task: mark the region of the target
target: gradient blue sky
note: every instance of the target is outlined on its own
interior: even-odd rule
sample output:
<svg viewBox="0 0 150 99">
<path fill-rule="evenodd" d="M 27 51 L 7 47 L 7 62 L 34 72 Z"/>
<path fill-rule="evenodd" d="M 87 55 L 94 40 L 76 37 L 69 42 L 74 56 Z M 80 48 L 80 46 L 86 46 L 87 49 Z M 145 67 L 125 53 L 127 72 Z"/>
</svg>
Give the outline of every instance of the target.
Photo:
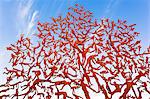
<svg viewBox="0 0 150 99">
<path fill-rule="evenodd" d="M 34 33 L 35 31 L 36 22 L 39 20 L 43 22 L 48 21 L 50 21 L 50 17 L 55 17 L 59 15 L 64 15 L 67 11 L 68 6 L 72 6 L 77 3 L 84 6 L 87 9 L 94 13 L 94 17 L 98 19 L 103 18 L 109 18 L 112 20 L 122 19 L 123 20 L 127 20 L 129 24 L 135 23 L 137 24 L 136 29 L 137 31 L 141 33 L 139 37 L 142 41 L 142 44 L 144 48 L 150 44 L 150 0 L 0 0 L 0 69 L 1 67 L 0 74 L 0 83 L 3 82 L 2 77 L 3 69 L 4 67 L 10 65 L 8 64 L 8 60 L 9 58 L 8 53 L 5 49 L 5 47 L 12 43 L 13 43 L 18 39 L 18 35 L 21 33 L 25 33 L 26 35 L 30 35 Z"/>
</svg>

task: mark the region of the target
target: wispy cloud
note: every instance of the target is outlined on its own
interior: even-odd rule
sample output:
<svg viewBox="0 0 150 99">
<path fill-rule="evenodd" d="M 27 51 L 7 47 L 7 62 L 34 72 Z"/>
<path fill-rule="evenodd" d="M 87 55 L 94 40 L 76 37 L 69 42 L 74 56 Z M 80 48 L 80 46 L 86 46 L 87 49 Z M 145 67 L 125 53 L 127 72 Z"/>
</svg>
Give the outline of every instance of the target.
<svg viewBox="0 0 150 99">
<path fill-rule="evenodd" d="M 65 4 L 65 2 L 66 1 L 62 0 L 60 3 L 59 7 L 57 9 L 56 14 L 58 14 L 62 13 L 62 9 Z M 68 2 L 68 1 L 67 0 L 67 2 Z"/>
<path fill-rule="evenodd" d="M 34 11 L 34 13 L 30 16 L 32 16 L 30 20 L 29 18 L 29 21 L 27 25 L 27 32 L 26 30 L 28 36 L 29 33 L 30 34 L 34 34 L 35 32 L 35 31 L 34 27 L 36 23 L 36 19 L 38 18 L 37 15 L 38 15 L 38 11 Z"/>
<path fill-rule="evenodd" d="M 105 9 L 104 14 L 108 14 L 112 13 L 113 10 L 114 12 L 114 7 L 118 7 L 117 6 L 121 0 L 110 0 L 107 6 L 106 7 L 106 11 Z"/>
<path fill-rule="evenodd" d="M 17 27 L 19 31 L 18 30 L 19 34 L 22 33 L 27 34 L 25 35 L 33 34 L 35 30 L 34 31 L 34 26 L 35 26 L 38 13 L 38 11 L 33 9 L 34 0 L 26 0 L 22 1 L 18 0 L 19 5 L 18 8 L 18 13 L 17 18 L 18 22 L 17 23 Z"/>
<path fill-rule="evenodd" d="M 23 18 L 24 20 L 25 16 L 26 18 L 29 13 L 33 4 L 33 0 L 27 0 L 29 1 L 26 0 L 24 1 L 17 1 L 19 2 L 18 15 L 22 20 Z"/>
</svg>

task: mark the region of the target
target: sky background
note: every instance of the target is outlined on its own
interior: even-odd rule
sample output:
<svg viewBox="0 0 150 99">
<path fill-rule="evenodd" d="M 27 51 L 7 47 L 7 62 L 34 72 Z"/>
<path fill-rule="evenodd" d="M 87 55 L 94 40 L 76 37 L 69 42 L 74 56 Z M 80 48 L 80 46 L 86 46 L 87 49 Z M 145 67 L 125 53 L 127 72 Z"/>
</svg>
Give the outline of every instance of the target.
<svg viewBox="0 0 150 99">
<path fill-rule="evenodd" d="M 52 17 L 56 17 L 60 15 L 65 15 L 66 12 L 68 7 L 73 6 L 77 3 L 83 6 L 87 9 L 94 13 L 94 18 L 100 19 L 101 18 L 109 18 L 112 20 L 118 20 L 116 19 L 127 20 L 128 24 L 133 24 L 133 23 L 137 24 L 136 29 L 137 31 L 141 33 L 139 37 L 142 41 L 142 45 L 145 49 L 150 43 L 150 0 L 0 0 L 0 83 L 4 83 L 4 77 L 3 73 L 4 67 L 8 66 L 9 68 L 10 64 L 8 64 L 9 58 L 9 54 L 6 50 L 6 46 L 10 44 L 15 42 L 18 38 L 20 33 L 23 33 L 30 36 L 31 35 L 36 32 L 36 29 L 35 29 L 37 21 L 47 22 L 46 21 L 51 22 L 50 18 Z"/>
</svg>

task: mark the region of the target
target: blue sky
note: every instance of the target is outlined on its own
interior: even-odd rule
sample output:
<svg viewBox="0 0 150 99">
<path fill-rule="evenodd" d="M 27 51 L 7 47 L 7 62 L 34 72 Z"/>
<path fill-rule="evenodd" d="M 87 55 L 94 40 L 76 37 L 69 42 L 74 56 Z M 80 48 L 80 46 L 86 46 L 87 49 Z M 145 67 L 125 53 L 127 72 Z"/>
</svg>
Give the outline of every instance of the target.
<svg viewBox="0 0 150 99">
<path fill-rule="evenodd" d="M 2 75 L 3 71 L 3 67 L 8 66 L 8 61 L 9 57 L 7 52 L 5 49 L 5 47 L 12 43 L 14 43 L 16 39 L 17 40 L 20 33 L 25 33 L 23 34 L 29 35 L 34 34 L 35 30 L 36 23 L 38 20 L 43 22 L 48 21 L 50 21 L 50 17 L 55 17 L 59 15 L 64 15 L 67 11 L 67 7 L 72 6 L 77 3 L 84 6 L 87 9 L 94 13 L 94 17 L 98 19 L 103 18 L 109 18 L 112 20 L 122 19 L 123 20 L 127 20 L 129 24 L 135 23 L 137 24 L 136 29 L 137 31 L 141 33 L 139 37 L 142 41 L 143 48 L 144 47 L 148 46 L 149 43 L 150 45 L 150 0 L 0 0 L 0 66 L 1 70 L 0 71 L 0 75 Z M 0 76 L 0 82 L 2 82 L 3 81 Z"/>
</svg>

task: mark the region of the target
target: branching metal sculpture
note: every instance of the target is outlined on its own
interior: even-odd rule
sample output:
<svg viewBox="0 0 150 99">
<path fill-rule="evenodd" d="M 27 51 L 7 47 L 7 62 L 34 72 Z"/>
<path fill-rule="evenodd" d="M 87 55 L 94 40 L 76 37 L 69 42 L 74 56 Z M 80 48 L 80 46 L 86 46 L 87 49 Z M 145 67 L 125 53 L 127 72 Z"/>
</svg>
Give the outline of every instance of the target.
<svg viewBox="0 0 150 99">
<path fill-rule="evenodd" d="M 76 4 L 76 7 L 70 7 L 68 12 L 65 18 L 61 16 L 52 19 L 53 22 L 49 23 L 47 22 L 43 23 L 39 22 L 37 27 L 38 33 L 35 34 L 38 40 L 36 43 L 31 41 L 32 38 L 26 37 L 22 34 L 20 38 L 15 44 L 11 44 L 7 49 L 7 50 L 11 51 L 10 62 L 13 66 L 10 68 L 6 68 L 4 73 L 7 77 L 7 82 L 0 86 L 0 97 L 6 99 L 4 98 L 15 99 L 31 99 L 35 98 L 44 99 L 55 99 L 52 97 L 57 97 L 57 99 L 63 98 L 64 99 L 95 99 L 90 96 L 91 91 L 96 94 L 103 94 L 105 97 L 105 99 L 111 99 L 116 93 L 120 93 L 119 99 L 141 99 L 143 93 L 149 93 L 150 95 L 150 90 L 147 85 L 150 84 L 150 60 L 149 56 L 150 52 L 150 47 L 144 52 L 141 51 L 141 47 L 140 41 L 135 38 L 140 34 L 134 31 L 135 24 L 127 25 L 126 21 L 117 20 L 119 22 L 115 22 L 108 19 L 103 19 L 99 22 L 98 20 L 94 20 L 91 12 L 84 9 L 83 7 Z M 77 90 L 80 90 L 85 94 L 81 95 L 77 94 Z M 131 95 L 129 91 L 132 91 L 133 95 Z"/>
</svg>

